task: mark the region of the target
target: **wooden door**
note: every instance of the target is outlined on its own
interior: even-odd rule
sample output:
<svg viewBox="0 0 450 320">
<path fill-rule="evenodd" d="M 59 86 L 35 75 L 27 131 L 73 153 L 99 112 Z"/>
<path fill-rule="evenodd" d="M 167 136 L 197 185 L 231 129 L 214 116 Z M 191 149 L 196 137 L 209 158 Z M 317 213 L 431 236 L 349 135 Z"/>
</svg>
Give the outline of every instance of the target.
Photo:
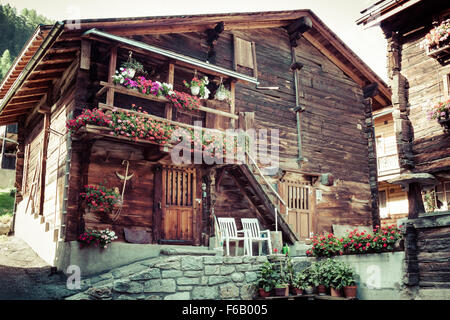
<svg viewBox="0 0 450 320">
<path fill-rule="evenodd" d="M 162 171 L 162 205 L 161 209 L 162 213 L 162 229 L 161 241 L 176 242 L 190 244 L 194 241 L 195 200 L 196 180 L 195 168 L 164 167 Z"/>
<path fill-rule="evenodd" d="M 288 223 L 299 239 L 308 239 L 313 231 L 312 221 L 313 217 L 313 205 L 312 188 L 309 181 L 293 180 L 282 180 L 280 185 L 281 189 L 281 194 L 289 209 L 288 214 L 286 218 Z"/>
</svg>

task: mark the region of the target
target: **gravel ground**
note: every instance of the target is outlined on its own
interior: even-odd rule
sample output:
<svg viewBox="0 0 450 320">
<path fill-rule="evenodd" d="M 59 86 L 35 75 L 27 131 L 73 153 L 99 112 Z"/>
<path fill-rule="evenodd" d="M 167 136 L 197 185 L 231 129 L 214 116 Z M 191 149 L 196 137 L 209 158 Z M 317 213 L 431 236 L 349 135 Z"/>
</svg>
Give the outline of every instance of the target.
<svg viewBox="0 0 450 320">
<path fill-rule="evenodd" d="M 2 235 L 0 238 L 0 300 L 48 300 L 59 299 L 74 293 L 66 288 L 66 278 L 64 274 L 60 273 L 51 275 L 50 266 L 37 255 L 34 252 L 25 242 L 13 236 L 7 237 Z"/>
</svg>

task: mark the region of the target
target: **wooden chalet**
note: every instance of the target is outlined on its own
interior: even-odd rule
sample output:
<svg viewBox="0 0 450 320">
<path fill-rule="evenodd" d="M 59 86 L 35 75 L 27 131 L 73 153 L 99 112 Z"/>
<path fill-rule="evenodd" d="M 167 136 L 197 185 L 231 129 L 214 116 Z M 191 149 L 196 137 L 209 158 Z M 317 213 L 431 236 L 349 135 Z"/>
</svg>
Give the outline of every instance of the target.
<svg viewBox="0 0 450 320">
<path fill-rule="evenodd" d="M 17 207 L 15 218 L 15 233 L 29 243 L 39 254 L 52 263 L 60 244 L 75 241 L 80 233 L 91 228 L 114 230 L 121 241 L 130 241 L 138 233 L 144 243 L 208 245 L 210 237 L 215 236 L 214 217 L 235 217 L 239 227 L 241 217 L 257 217 L 262 228 L 282 231 L 284 241 L 290 243 L 309 238 L 312 233 L 332 231 L 332 224 L 369 225 L 378 224 L 376 170 L 371 108 L 382 108 L 390 105 L 391 92 L 384 82 L 359 58 L 310 10 L 292 11 L 87 20 L 58 22 L 52 26 L 39 26 L 18 57 L 0 87 L 0 125 L 18 123 L 18 147 L 16 167 Z M 187 128 L 199 125 L 223 131 L 230 129 L 279 129 L 279 138 L 270 141 L 279 145 L 279 170 L 261 170 L 268 164 L 248 156 L 246 163 L 174 165 L 170 156 L 171 146 L 112 134 L 109 129 L 87 124 L 75 132 L 67 129 L 67 122 L 78 117 L 84 108 L 129 111 L 132 105 L 143 107 L 148 118 Z M 150 79 L 171 84 L 175 90 L 188 92 L 182 80 L 190 81 L 194 75 L 209 76 L 211 95 L 196 111 L 177 108 L 165 98 L 146 95 L 113 83 L 112 77 L 131 52 L 134 59 L 143 63 Z M 101 214 L 90 211 L 80 197 L 85 185 L 100 185 L 110 188 L 125 188 L 120 212 Z M 232 93 L 229 104 L 214 99 L 214 91 L 221 81 Z M 131 178 L 123 184 L 127 169 Z"/>
<path fill-rule="evenodd" d="M 416 218 L 420 214 L 425 212 L 424 202 L 422 198 L 426 191 L 431 198 L 427 211 L 450 211 L 450 138 L 447 127 L 450 119 L 429 119 L 429 113 L 437 102 L 449 100 L 450 94 L 449 80 L 450 76 L 450 43 L 448 38 L 438 44 L 434 43 L 430 46 L 421 45 L 430 31 L 450 18 L 450 8 L 445 1 L 427 1 L 415 0 L 393 1 L 379 1 L 362 12 L 362 16 L 356 23 L 366 27 L 381 27 L 387 40 L 388 75 L 392 93 L 392 107 L 378 110 L 374 107 L 374 114 L 378 114 L 383 123 L 392 121 L 383 128 L 380 122 L 380 139 L 383 131 L 392 137 L 389 152 L 391 166 L 385 171 L 383 184 L 387 190 L 394 189 L 398 199 L 406 199 L 397 191 L 400 185 L 406 191 L 408 200 L 406 208 L 410 218 Z"/>
</svg>

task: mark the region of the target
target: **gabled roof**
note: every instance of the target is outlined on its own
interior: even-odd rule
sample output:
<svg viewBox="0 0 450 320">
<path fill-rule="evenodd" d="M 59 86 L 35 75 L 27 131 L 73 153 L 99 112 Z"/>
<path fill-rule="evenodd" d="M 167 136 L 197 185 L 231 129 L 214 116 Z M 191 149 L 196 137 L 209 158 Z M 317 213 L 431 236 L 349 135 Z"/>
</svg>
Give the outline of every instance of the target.
<svg viewBox="0 0 450 320">
<path fill-rule="evenodd" d="M 312 22 L 312 29 L 302 34 L 304 38 L 310 42 L 351 78 L 362 87 L 375 83 L 378 83 L 378 93 L 374 98 L 374 107 L 382 107 L 390 105 L 391 92 L 387 85 L 310 10 L 295 10 L 288 11 L 218 14 L 179 16 L 127 18 L 109 19 L 87 19 L 79 21 L 68 21 L 58 22 L 53 26 L 39 26 L 36 31 L 18 57 L 0 86 L 0 125 L 17 122 L 20 116 L 27 114 L 43 100 L 52 82 L 60 79 L 64 71 L 77 56 L 80 46 L 81 38 L 83 33 L 93 28 L 111 34 L 125 37 L 135 35 L 195 32 L 204 32 L 208 29 L 214 28 L 218 23 L 223 22 L 225 30 L 240 30 L 260 28 L 286 27 L 303 17 L 309 17 Z"/>
</svg>

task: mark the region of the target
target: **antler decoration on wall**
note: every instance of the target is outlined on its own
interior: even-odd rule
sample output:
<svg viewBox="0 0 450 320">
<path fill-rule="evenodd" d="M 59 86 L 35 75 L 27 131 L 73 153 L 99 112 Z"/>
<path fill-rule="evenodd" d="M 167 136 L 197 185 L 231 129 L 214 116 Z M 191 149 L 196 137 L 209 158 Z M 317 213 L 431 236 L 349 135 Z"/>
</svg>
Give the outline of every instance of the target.
<svg viewBox="0 0 450 320">
<path fill-rule="evenodd" d="M 129 162 L 128 160 L 123 160 L 122 164 L 123 166 L 126 162 L 126 167 L 125 174 L 124 176 L 116 172 L 117 177 L 121 180 L 123 180 L 122 193 L 121 191 L 120 201 L 120 205 L 118 211 L 117 211 L 112 219 L 114 221 L 116 221 L 120 215 L 121 212 L 123 207 L 124 199 L 124 194 L 126 186 L 127 181 L 131 179 L 134 175 L 134 173 L 128 176 Z"/>
</svg>

